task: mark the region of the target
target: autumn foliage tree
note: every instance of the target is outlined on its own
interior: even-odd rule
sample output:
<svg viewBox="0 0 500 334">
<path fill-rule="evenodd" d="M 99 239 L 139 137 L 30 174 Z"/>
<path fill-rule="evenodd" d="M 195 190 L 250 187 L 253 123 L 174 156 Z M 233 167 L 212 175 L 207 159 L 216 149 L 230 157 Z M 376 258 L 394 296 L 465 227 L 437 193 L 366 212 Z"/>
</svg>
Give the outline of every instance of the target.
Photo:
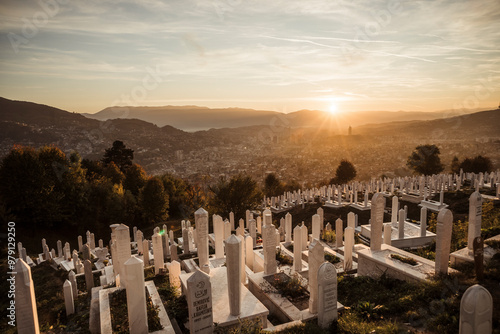
<svg viewBox="0 0 500 334">
<path fill-rule="evenodd" d="M 438 174 L 444 170 L 444 165 L 442 164 L 439 156 L 440 152 L 439 148 L 435 145 L 421 145 L 416 147 L 414 151 L 409 155 L 407 162 L 407 166 L 417 174 L 427 175 Z"/>
</svg>

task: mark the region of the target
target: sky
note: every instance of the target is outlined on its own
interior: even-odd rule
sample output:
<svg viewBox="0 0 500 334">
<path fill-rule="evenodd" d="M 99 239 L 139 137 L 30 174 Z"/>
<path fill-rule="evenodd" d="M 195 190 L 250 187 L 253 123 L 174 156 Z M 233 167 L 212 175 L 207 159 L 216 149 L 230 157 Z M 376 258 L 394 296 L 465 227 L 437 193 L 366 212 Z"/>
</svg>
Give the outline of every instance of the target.
<svg viewBox="0 0 500 334">
<path fill-rule="evenodd" d="M 155 106 L 172 105 L 195 105 L 213 107 L 237 107 L 290 112 L 302 109 L 315 109 L 342 112 L 377 110 L 399 110 L 416 111 L 494 109 L 500 101 L 500 0 L 428 1 L 380 1 L 310 0 L 306 1 L 180 0 L 40 0 L 1 0 L 0 8 L 0 97 L 48 104 L 68 111 L 94 113 L 113 105 Z"/>
</svg>

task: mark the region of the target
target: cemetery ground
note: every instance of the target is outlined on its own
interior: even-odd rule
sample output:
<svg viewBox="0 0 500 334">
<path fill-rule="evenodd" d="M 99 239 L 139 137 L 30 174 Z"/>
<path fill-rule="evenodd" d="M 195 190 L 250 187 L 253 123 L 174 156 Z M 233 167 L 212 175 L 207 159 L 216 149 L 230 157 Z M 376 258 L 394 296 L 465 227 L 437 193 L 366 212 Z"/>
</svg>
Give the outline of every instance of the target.
<svg viewBox="0 0 500 334">
<path fill-rule="evenodd" d="M 338 301 L 346 307 L 339 314 L 338 321 L 334 322 L 328 330 L 320 328 L 315 320 L 284 329 L 280 333 L 457 333 L 461 298 L 467 288 L 475 284 L 480 284 L 490 292 L 493 298 L 493 333 L 500 333 L 500 253 L 498 253 L 486 264 L 483 279 L 479 280 L 475 277 L 474 264 L 463 264 L 455 267 L 459 272 L 433 278 L 425 282 L 413 283 L 398 280 L 382 275 L 380 279 L 342 274 L 338 276 Z M 89 319 L 90 297 L 85 293 L 79 295 L 75 302 L 75 313 L 66 317 L 62 286 L 68 273 L 53 268 L 47 261 L 32 268 L 40 329 L 44 333 L 89 333 Z M 168 275 L 154 275 L 154 267 L 146 267 L 145 272 L 145 281 L 154 280 L 166 310 L 173 323 L 184 333 L 190 333 L 184 325 L 188 320 L 187 300 L 170 285 Z M 451 252 L 467 246 L 467 238 L 468 200 L 471 192 L 445 192 L 445 201 L 454 214 Z M 500 234 L 500 202 L 484 201 L 481 235 L 486 239 L 494 235 Z M 302 222 L 311 230 L 311 218 L 321 204 L 307 204 L 304 209 L 297 206 L 288 211 L 293 215 L 293 226 L 298 225 Z M 324 207 L 324 221 L 333 223 L 338 217 L 347 222 L 347 213 L 354 210 L 346 208 L 337 209 Z M 259 324 L 243 323 L 239 331 L 216 327 L 214 333 L 262 333 Z M 28 249 L 38 249 L 40 236 L 50 236 L 50 240 L 69 239 L 52 231 L 38 231 L 33 238 L 33 246 Z M 433 260 L 435 253 L 435 243 L 427 247 L 408 251 Z M 415 204 L 403 201 L 401 205 L 408 205 L 408 219 L 417 219 L 421 209 Z M 4 274 L 8 272 L 6 250 L 2 247 L 0 269 Z M 430 231 L 436 232 L 436 215 L 430 214 L 428 225 Z M 9 326 L 3 320 L 0 333 L 15 333 L 16 329 Z M 126 317 L 127 312 L 126 303 L 123 308 L 112 316 L 118 319 Z M 357 211 L 360 221 L 366 221 L 370 215 L 369 211 Z M 273 216 L 274 223 L 279 225 L 279 220 L 286 215 L 286 211 Z M 2 291 L 8 291 L 8 282 L 4 278 L 0 284 Z M 2 299 L 0 306 L 4 314 L 8 304 L 6 299 Z M 86 288 L 84 280 L 78 282 L 78 289 L 83 292 Z M 116 325 L 122 327 L 121 333 L 128 332 L 128 326 L 123 324 Z M 169 227 L 180 226 L 180 223 L 168 221 Z M 499 243 L 490 243 L 491 247 L 500 248 Z M 29 245 L 30 241 L 23 238 L 22 242 Z M 269 318 L 274 325 L 276 320 L 270 315 Z M 34 258 L 36 254 L 28 254 Z"/>
</svg>

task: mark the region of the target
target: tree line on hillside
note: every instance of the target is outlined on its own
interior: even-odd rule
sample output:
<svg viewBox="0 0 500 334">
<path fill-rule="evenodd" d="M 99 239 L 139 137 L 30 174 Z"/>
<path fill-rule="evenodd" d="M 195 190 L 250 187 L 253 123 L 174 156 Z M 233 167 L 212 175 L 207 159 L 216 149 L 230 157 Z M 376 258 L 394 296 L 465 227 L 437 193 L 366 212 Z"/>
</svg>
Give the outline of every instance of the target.
<svg viewBox="0 0 500 334">
<path fill-rule="evenodd" d="M 169 173 L 155 176 L 148 175 L 140 165 L 133 163 L 134 151 L 120 141 L 115 141 L 110 148 L 106 149 L 101 160 L 82 159 L 76 151 L 67 156 L 57 147 L 47 146 L 36 149 L 30 147 L 16 146 L 0 161 L 0 215 L 2 219 L 25 223 L 35 231 L 40 228 L 76 228 L 80 234 L 89 228 L 99 234 L 103 229 L 107 231 L 110 224 L 121 223 L 141 228 L 153 226 L 169 218 L 192 219 L 194 211 L 203 206 L 212 214 L 216 213 L 227 217 L 231 211 L 238 217 L 244 217 L 245 210 L 258 208 L 264 197 L 279 196 L 286 192 L 301 189 L 300 184 L 294 180 L 284 182 L 274 173 L 267 174 L 262 187 L 248 175 L 239 174 L 230 178 L 221 178 L 206 190 L 198 185 L 192 184 Z M 408 157 L 408 165 L 415 173 L 426 175 L 439 173 L 445 169 L 439 158 L 439 149 L 434 145 L 421 145 Z M 474 158 L 467 158 L 460 162 L 457 158 L 453 160 L 451 168 L 456 174 L 461 168 L 466 172 L 490 172 L 493 168 L 488 158 L 479 156 Z M 320 185 L 347 183 L 354 179 L 357 173 L 354 164 L 343 159 L 335 170 L 335 175 L 330 181 Z"/>
</svg>

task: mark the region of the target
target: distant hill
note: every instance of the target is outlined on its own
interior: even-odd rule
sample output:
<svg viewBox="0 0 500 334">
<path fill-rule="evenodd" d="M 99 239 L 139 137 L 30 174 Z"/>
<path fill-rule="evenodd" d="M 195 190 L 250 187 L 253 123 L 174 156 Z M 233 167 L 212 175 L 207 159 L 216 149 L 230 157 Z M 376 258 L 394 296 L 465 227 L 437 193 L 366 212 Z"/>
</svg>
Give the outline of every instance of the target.
<svg viewBox="0 0 500 334">
<path fill-rule="evenodd" d="M 311 149 L 339 144 L 348 145 L 351 152 L 383 145 L 392 147 L 387 154 L 397 154 L 399 147 L 424 143 L 458 143 L 455 149 L 459 150 L 468 142 L 477 144 L 482 142 L 499 143 L 500 133 L 500 110 L 493 110 L 452 117 L 427 120 L 410 120 L 419 117 L 438 117 L 439 114 L 427 115 L 416 112 L 363 112 L 340 115 L 333 117 L 320 111 L 303 110 L 288 114 L 261 111 L 253 119 L 250 115 L 253 111 L 241 108 L 234 118 L 229 110 L 219 110 L 216 114 L 225 119 L 210 122 L 211 109 L 190 106 L 183 109 L 191 115 L 199 113 L 208 124 L 192 123 L 185 116 L 183 121 L 186 126 L 209 128 L 201 131 L 187 132 L 171 125 L 160 126 L 140 119 L 118 118 L 102 121 L 89 118 L 46 105 L 0 98 L 0 159 L 16 144 L 38 147 L 45 145 L 55 145 L 67 153 L 78 151 L 84 158 L 101 159 L 106 148 L 111 147 L 113 140 L 122 140 L 135 151 L 135 161 L 143 166 L 151 174 L 175 170 L 182 174 L 193 175 L 202 170 L 216 176 L 220 173 L 240 169 L 252 159 L 260 163 L 265 156 L 272 161 L 284 149 L 288 149 L 287 162 L 293 165 L 295 156 L 302 156 L 302 161 Z M 488 149 L 495 159 L 498 144 L 489 144 Z M 346 137 L 348 125 L 353 126 L 353 136 Z M 241 124 L 243 118 L 245 126 L 233 127 L 228 125 Z M 378 123 L 383 120 L 398 120 L 385 123 Z M 255 124 L 262 121 L 267 119 L 267 123 Z M 360 127 L 354 124 L 365 122 Z M 218 128 L 224 123 L 228 127 Z M 400 163 L 396 158 L 394 165 Z M 475 146 L 474 153 L 479 149 Z"/>
<path fill-rule="evenodd" d="M 305 127 L 322 128 L 336 130 L 341 127 L 345 132 L 348 126 L 358 126 L 373 123 L 382 123 L 396 121 L 429 120 L 456 115 L 448 112 L 435 112 L 401 111 L 397 112 L 381 111 L 368 111 L 340 113 L 334 116 L 328 113 L 316 110 L 302 110 L 285 114 L 273 111 L 234 108 L 216 109 L 194 106 L 166 106 L 164 107 L 110 107 L 94 114 L 83 114 L 87 117 L 99 120 L 104 120 L 120 118 L 131 119 L 140 119 L 160 126 L 169 125 L 187 131 L 207 130 L 211 128 L 235 128 L 244 126 L 263 125 L 294 127 Z"/>
<path fill-rule="evenodd" d="M 120 118 L 131 118 L 140 119 L 161 126 L 170 125 L 174 127 L 188 131 L 206 130 L 212 128 L 240 127 L 243 126 L 268 124 L 277 113 L 272 111 L 267 111 L 236 108 L 212 109 L 204 107 L 190 106 L 183 106 L 179 107 L 171 106 L 163 107 L 109 107 L 95 114 L 83 114 L 87 117 L 100 120 L 104 120 Z"/>
<path fill-rule="evenodd" d="M 424 137 L 442 139 L 449 138 L 449 139 L 469 137 L 473 140 L 486 137 L 496 137 L 500 136 L 500 109 L 484 111 L 447 118 L 441 118 L 432 120 L 422 121 L 393 122 L 384 124 L 373 124 L 357 127 L 355 133 L 376 136 L 409 136 Z"/>
</svg>

